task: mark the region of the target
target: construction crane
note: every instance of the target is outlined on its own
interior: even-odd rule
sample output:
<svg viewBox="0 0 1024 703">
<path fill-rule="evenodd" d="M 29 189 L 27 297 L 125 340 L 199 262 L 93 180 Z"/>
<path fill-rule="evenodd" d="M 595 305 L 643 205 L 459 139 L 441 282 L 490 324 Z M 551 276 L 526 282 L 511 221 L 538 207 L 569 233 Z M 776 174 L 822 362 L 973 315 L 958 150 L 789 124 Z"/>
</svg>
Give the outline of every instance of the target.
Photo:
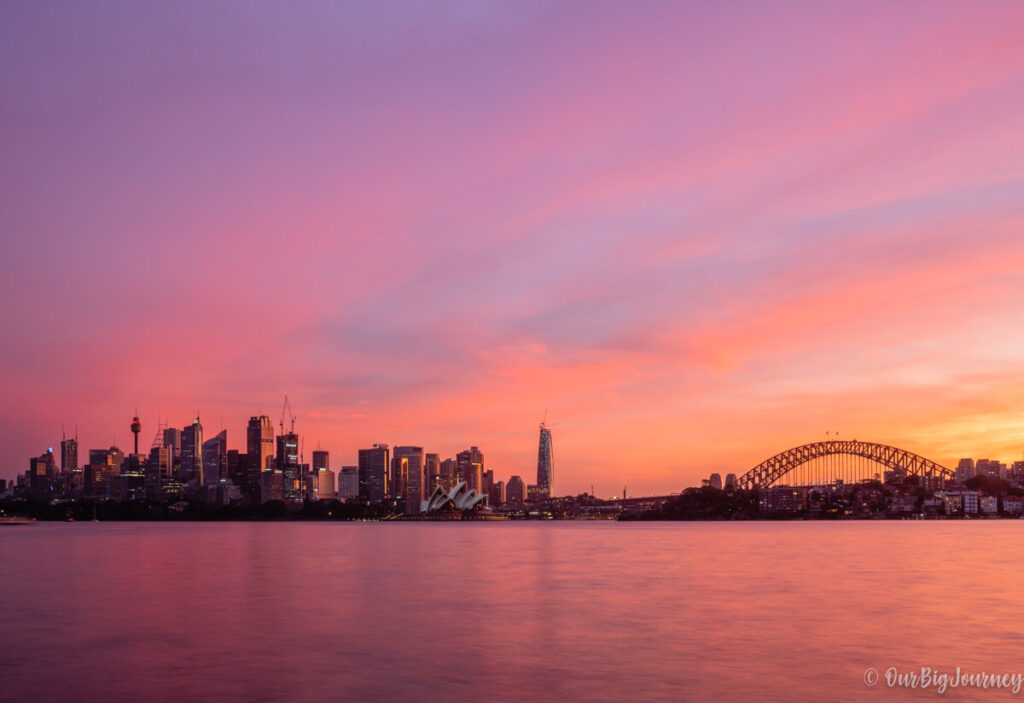
<svg viewBox="0 0 1024 703">
<path fill-rule="evenodd" d="M 554 423 L 548 424 L 546 421 L 549 409 L 545 408 L 543 418 L 540 424 L 540 428 L 544 429 L 560 425 L 562 423 Z"/>
<path fill-rule="evenodd" d="M 284 423 L 287 414 L 290 420 L 290 432 L 294 432 L 294 429 L 296 417 L 290 405 L 287 394 L 285 394 L 280 423 L 281 430 L 280 434 L 284 435 Z"/>
<path fill-rule="evenodd" d="M 162 448 L 164 445 L 164 432 L 168 427 L 167 419 L 161 420 L 158 413 L 158 425 L 151 449 Z"/>
</svg>

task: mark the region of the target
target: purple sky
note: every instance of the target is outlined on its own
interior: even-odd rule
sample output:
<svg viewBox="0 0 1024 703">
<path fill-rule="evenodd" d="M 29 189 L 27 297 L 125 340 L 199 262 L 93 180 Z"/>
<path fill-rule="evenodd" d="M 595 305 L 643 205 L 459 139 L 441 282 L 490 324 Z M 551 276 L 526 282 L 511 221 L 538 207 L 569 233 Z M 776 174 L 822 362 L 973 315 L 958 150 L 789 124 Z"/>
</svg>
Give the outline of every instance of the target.
<svg viewBox="0 0 1024 703">
<path fill-rule="evenodd" d="M 741 472 L 776 452 L 831 432 L 902 446 L 944 463 L 963 456 L 1021 459 L 1024 434 L 1024 5 L 1016 3 L 514 3 L 9 2 L 0 5 L 0 276 L 6 316 L 0 347 L 0 477 L 10 478 L 77 424 L 83 448 L 130 444 L 128 422 L 138 406 L 147 448 L 160 416 L 181 427 L 199 409 L 208 433 L 227 427 L 230 448 L 244 448 L 244 422 L 262 409 L 277 421 L 284 392 L 292 399 L 308 456 L 318 443 L 332 452 L 332 467 L 355 463 L 356 450 L 376 442 L 419 444 L 447 456 L 476 443 L 499 478 L 535 475 L 537 424 L 546 410 L 554 428 L 557 492 L 663 492 L 693 484 L 712 470 Z"/>
</svg>

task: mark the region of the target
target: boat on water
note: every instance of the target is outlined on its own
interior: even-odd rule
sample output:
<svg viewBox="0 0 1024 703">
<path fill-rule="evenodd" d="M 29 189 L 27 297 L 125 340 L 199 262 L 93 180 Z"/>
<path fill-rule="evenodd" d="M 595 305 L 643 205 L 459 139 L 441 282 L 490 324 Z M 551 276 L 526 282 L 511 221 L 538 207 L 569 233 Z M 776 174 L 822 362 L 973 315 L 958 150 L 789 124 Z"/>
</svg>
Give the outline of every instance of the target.
<svg viewBox="0 0 1024 703">
<path fill-rule="evenodd" d="M 35 522 L 35 520 L 30 518 L 7 516 L 0 516 L 0 525 L 18 525 L 31 524 Z"/>
</svg>

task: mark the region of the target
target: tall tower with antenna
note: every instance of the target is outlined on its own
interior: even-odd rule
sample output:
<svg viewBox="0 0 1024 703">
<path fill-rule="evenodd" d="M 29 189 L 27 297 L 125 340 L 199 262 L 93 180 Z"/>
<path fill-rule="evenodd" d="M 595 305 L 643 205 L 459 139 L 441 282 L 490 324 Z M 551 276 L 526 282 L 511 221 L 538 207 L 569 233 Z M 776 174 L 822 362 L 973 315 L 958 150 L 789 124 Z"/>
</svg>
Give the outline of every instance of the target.
<svg viewBox="0 0 1024 703">
<path fill-rule="evenodd" d="M 138 443 L 138 439 L 141 429 L 141 425 L 136 409 L 136 413 L 131 423 L 130 428 L 134 438 L 134 454 L 139 454 Z"/>
</svg>

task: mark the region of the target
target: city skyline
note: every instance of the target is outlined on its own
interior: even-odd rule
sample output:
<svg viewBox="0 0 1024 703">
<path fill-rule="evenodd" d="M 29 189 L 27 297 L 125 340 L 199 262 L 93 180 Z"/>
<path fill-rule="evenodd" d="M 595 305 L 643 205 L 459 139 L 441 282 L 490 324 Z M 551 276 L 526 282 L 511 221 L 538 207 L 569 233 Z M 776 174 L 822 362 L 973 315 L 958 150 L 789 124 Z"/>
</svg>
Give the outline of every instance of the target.
<svg viewBox="0 0 1024 703">
<path fill-rule="evenodd" d="M 1021 398 L 1024 239 L 1023 6 L 943 3 L 753 6 L 651 2 L 643 7 L 546 2 L 218 6 L 188 2 L 170 7 L 103 2 L 0 5 L 0 122 L 5 146 L 0 193 L 0 293 L 9 304 L 0 346 L 0 476 L 10 479 L 75 424 L 85 446 L 131 445 L 127 424 L 138 406 L 145 436 L 159 414 L 179 425 L 205 407 L 209 434 L 223 426 L 235 448 L 247 419 L 261 407 L 276 421 L 277 398 L 288 391 L 308 436 L 342 457 L 379 440 L 451 448 L 477 443 L 500 470 L 521 474 L 536 463 L 535 427 L 547 407 L 558 426 L 558 492 L 669 493 L 714 473 L 741 473 L 777 451 L 834 433 L 906 447 L 950 467 L 962 456 L 1020 459 L 1024 438 Z"/>
<path fill-rule="evenodd" d="M 259 415 L 251 415 L 242 434 L 243 440 L 232 442 L 228 439 L 237 435 L 222 427 L 205 442 L 200 412 L 180 429 L 169 424 L 164 420 L 158 420 L 153 446 L 179 445 L 173 455 L 184 462 L 186 476 L 193 473 L 192 464 L 202 457 L 188 458 L 190 451 L 205 454 L 208 445 L 215 441 L 219 443 L 218 455 L 223 459 L 231 451 L 241 454 L 246 466 L 241 470 L 246 477 L 235 484 L 245 496 L 246 483 L 259 484 L 261 470 L 256 470 L 248 458 L 254 447 L 263 447 L 255 464 L 262 467 L 269 456 L 274 469 L 283 473 L 287 479 L 297 480 L 299 468 L 312 466 L 315 474 L 318 465 L 317 455 L 328 458 L 333 452 L 314 439 L 307 460 L 305 445 L 306 436 L 295 426 L 298 419 L 292 410 L 286 395 L 281 415 L 277 423 L 261 410 Z M 401 445 L 390 442 L 366 442 L 349 454 L 337 454 L 322 468 L 331 469 L 332 476 L 340 476 L 343 468 L 358 468 L 352 465 L 362 462 L 363 453 L 382 448 L 384 458 L 381 470 L 388 476 L 387 485 L 379 487 L 382 493 L 374 499 L 380 500 L 385 493 L 392 495 L 403 492 L 395 482 L 393 461 L 405 450 L 416 456 L 421 478 L 420 493 L 426 498 L 425 470 L 431 462 L 436 470 L 445 463 L 459 464 L 458 475 L 463 475 L 462 457 L 479 452 L 475 444 L 468 450 L 450 450 L 446 452 L 424 452 L 424 446 Z M 588 489 L 560 493 L 552 490 L 554 470 L 551 426 L 541 420 L 539 442 L 535 435 L 536 456 L 536 487 L 546 495 L 573 495 L 588 494 L 600 497 L 622 497 L 625 484 L 618 490 L 595 490 L 593 482 Z M 78 462 L 79 451 L 90 453 L 118 449 L 124 458 L 132 454 L 119 446 L 115 435 L 109 447 L 81 443 L 76 426 L 70 435 L 63 426 L 58 450 L 49 444 L 41 454 L 52 453 L 61 468 L 67 467 L 80 468 L 91 462 Z M 1004 471 L 1010 463 L 1015 470 L 1024 465 L 1024 451 L 1016 457 L 1004 457 L 989 453 L 983 453 L 938 463 L 952 472 L 959 473 L 965 463 L 1002 467 Z M 150 449 L 145 443 L 137 445 L 139 432 L 146 427 L 136 413 L 131 419 L 128 427 L 140 456 L 147 457 Z M 510 477 L 533 476 L 530 468 L 516 467 L 497 467 L 506 484 Z M 674 494 L 685 488 L 708 483 L 705 475 L 694 483 L 664 492 Z M 826 433 L 825 439 L 837 442 L 857 438 L 841 437 L 839 432 Z M 489 463 L 484 466 L 483 455 L 479 454 L 478 465 L 481 471 L 486 468 L 493 474 L 495 467 Z M 24 469 L 15 471 L 12 477 L 0 476 L 12 485 L 16 477 L 25 475 Z M 204 460 L 200 462 L 200 471 L 195 475 L 201 485 L 208 483 L 203 479 Z M 721 489 L 721 472 L 713 467 L 711 473 L 713 487 L 716 476 Z M 479 474 L 475 481 L 467 478 L 471 488 L 478 490 L 482 484 Z M 731 478 L 756 467 L 744 467 L 728 473 Z M 281 496 L 290 501 L 301 499 L 298 493 L 292 494 L 287 491 Z M 198 431 L 198 441 L 190 440 L 190 431 Z M 875 470 L 881 471 L 885 466 L 875 464 Z M 35 461 L 36 454 L 30 454 L 30 463 Z M 177 439 L 168 439 L 168 432 Z M 185 450 L 180 446 L 184 439 Z M 641 492 L 640 495 L 656 495 Z M 439 460 L 447 454 L 448 459 Z"/>
</svg>

